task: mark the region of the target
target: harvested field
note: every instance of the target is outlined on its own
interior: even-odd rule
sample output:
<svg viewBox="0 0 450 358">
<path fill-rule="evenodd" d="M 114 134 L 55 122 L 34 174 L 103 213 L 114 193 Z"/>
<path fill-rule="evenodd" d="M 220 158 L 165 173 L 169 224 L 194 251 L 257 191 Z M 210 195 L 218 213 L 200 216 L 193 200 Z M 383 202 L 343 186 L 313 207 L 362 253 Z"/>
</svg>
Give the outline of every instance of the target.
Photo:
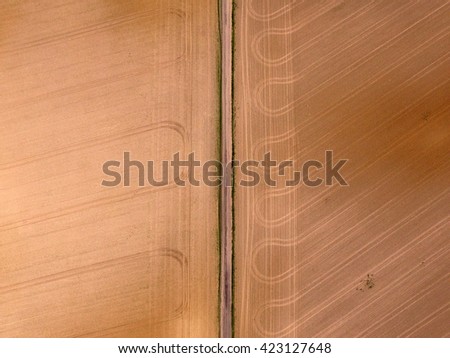
<svg viewBox="0 0 450 358">
<path fill-rule="evenodd" d="M 175 152 L 186 155 L 194 150 L 199 160 L 218 159 L 219 94 L 217 64 L 219 53 L 217 3 L 206 0 L 135 1 L 98 0 L 89 1 L 47 0 L 46 1 L 3 1 L 0 5 L 0 119 L 1 123 L 0 160 L 0 337 L 142 337 L 149 336 L 202 337 L 218 335 L 218 188 L 177 187 L 173 184 L 160 188 L 139 185 L 136 179 L 130 186 L 103 187 L 102 163 L 109 160 L 121 160 L 126 150 L 134 160 L 170 160 Z"/>
<path fill-rule="evenodd" d="M 349 159 L 341 171 L 349 185 L 307 187 L 302 184 L 292 187 L 280 184 L 270 188 L 263 183 L 251 188 L 235 187 L 235 335 L 241 337 L 438 337 L 449 335 L 448 239 L 449 235 L 448 191 L 450 135 L 449 80 L 449 1 L 279 1 L 238 0 L 236 12 L 235 93 L 235 142 L 236 160 L 261 159 L 268 150 L 276 160 L 292 160 L 296 163 L 314 159 L 324 162 L 325 150 L 332 150 L 336 159 Z M 323 171 L 315 171 L 319 178 Z"/>
<path fill-rule="evenodd" d="M 342 337 L 449 337 L 449 228 L 450 70 L 449 0 L 121 0 L 7 0 L 0 5 L 0 337 Z M 218 161 L 223 163 L 222 186 L 205 183 L 206 162 Z M 202 168 L 183 167 L 164 176 L 164 161 L 171 166 L 177 153 L 182 161 L 192 153 Z M 254 166 L 261 180 L 254 186 L 247 175 Z M 251 165 L 230 170 L 233 159 Z M 192 185 L 192 176 L 203 175 L 200 185 Z"/>
</svg>

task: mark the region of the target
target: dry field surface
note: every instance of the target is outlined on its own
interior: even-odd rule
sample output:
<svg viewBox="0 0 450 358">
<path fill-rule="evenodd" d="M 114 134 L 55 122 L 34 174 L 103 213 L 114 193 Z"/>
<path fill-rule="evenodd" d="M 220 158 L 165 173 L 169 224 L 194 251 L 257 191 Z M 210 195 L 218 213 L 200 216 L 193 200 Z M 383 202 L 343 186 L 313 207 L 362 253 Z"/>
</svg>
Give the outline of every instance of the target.
<svg viewBox="0 0 450 358">
<path fill-rule="evenodd" d="M 235 304 L 236 308 L 235 331 L 237 336 L 271 336 L 396 337 L 449 336 L 449 224 L 448 209 L 449 199 L 450 101 L 449 19 L 450 3 L 442 0 L 420 1 L 344 1 L 238 0 L 236 13 L 235 94 L 236 116 L 235 159 L 261 158 L 269 150 L 277 160 L 290 159 L 302 162 L 308 159 L 323 160 L 325 150 L 333 150 L 336 159 L 350 159 L 341 171 L 350 186 L 288 187 L 280 185 L 274 188 L 261 184 L 254 188 L 236 187 L 235 206 Z"/>
<path fill-rule="evenodd" d="M 170 159 L 176 151 L 184 155 L 194 150 L 199 160 L 217 159 L 218 95 L 217 63 L 218 51 L 218 15 L 216 3 L 208 0 L 133 1 L 95 0 L 68 1 L 64 0 L 24 1 L 7 0 L 0 3 L 0 227 L 0 337 L 131 336 L 218 336 L 218 238 L 217 189 L 167 186 L 163 188 L 139 187 L 133 182 L 131 187 L 102 187 L 102 163 L 108 160 L 122 160 L 124 150 L 130 151 L 132 159 L 151 160 Z"/>
<path fill-rule="evenodd" d="M 0 0 L 0 337 L 212 337 L 234 335 L 238 337 L 449 337 L 449 249 L 450 57 L 450 1 L 442 0 L 235 0 L 234 28 L 231 21 L 232 0 Z M 235 187 L 177 186 L 172 175 L 167 186 L 138 185 L 137 167 L 132 169 L 131 185 L 101 186 L 103 179 L 112 180 L 101 169 L 108 160 L 119 161 L 123 171 L 124 151 L 129 152 L 132 160 L 153 161 L 159 178 L 162 160 L 171 160 L 177 151 L 182 158 L 194 151 L 196 160 L 261 160 L 268 150 L 276 160 L 294 160 L 297 170 L 305 160 L 324 160 L 326 150 L 333 150 L 335 160 L 348 159 L 341 173 L 349 185 L 288 186 L 274 168 L 275 188 L 262 183 L 254 187 L 238 186 L 242 174 L 236 170 Z M 323 170 L 310 171 L 316 177 L 323 177 Z M 189 174 L 185 169 L 179 176 L 186 180 Z"/>
</svg>

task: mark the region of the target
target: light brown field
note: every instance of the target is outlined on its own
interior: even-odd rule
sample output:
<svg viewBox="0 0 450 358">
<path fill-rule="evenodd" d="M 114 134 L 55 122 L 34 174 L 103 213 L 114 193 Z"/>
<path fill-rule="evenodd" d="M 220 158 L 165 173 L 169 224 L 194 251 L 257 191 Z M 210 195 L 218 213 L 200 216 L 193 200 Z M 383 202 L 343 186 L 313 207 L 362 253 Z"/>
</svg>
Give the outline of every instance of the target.
<svg viewBox="0 0 450 358">
<path fill-rule="evenodd" d="M 234 72 L 231 63 L 231 1 L 189 0 L 62 0 L 26 1 L 7 0 L 0 5 L 0 337 L 186 337 L 231 336 L 233 322 L 237 337 L 449 337 L 449 195 L 450 33 L 449 2 L 445 0 L 269 0 L 236 0 Z M 224 164 L 232 158 L 232 142 L 236 160 L 260 159 L 269 150 L 277 160 L 324 160 L 325 150 L 333 150 L 336 159 L 349 159 L 342 172 L 350 186 L 293 187 L 260 185 L 252 188 L 223 186 L 219 205 L 218 188 L 198 187 L 138 187 L 136 174 L 131 187 L 102 187 L 104 161 L 123 160 L 123 151 L 129 151 L 133 160 L 170 160 L 176 151 L 185 156 L 192 151 L 201 162 L 221 157 Z M 222 59 L 219 63 L 219 5 L 222 10 Z M 235 107 L 234 139 L 232 133 L 232 103 Z"/>
<path fill-rule="evenodd" d="M 207 0 L 134 1 L 94 0 L 68 1 L 64 0 L 26 1 L 10 0 L 0 4 L 0 229 L 0 337 L 63 337 L 218 336 L 218 251 L 217 188 L 168 187 L 161 189 L 137 186 L 108 188 L 102 187 L 102 164 L 108 160 L 121 160 L 124 150 L 130 151 L 132 159 L 157 160 L 169 159 L 177 151 L 184 155 L 194 150 L 198 160 L 217 159 L 218 93 L 217 65 L 218 51 L 218 18 L 217 3 Z"/>
<path fill-rule="evenodd" d="M 237 336 L 267 337 L 312 336 L 343 337 L 432 337 L 449 336 L 449 212 L 449 182 L 450 116 L 449 1 L 342 1 L 238 0 L 236 14 L 235 91 L 236 119 L 236 160 L 261 159 L 264 152 L 271 151 L 278 160 L 293 159 L 301 162 L 310 159 L 323 160 L 325 150 L 333 150 L 336 158 L 350 159 L 342 172 L 349 183 L 348 187 L 282 187 L 270 188 L 263 184 L 253 188 L 236 187 L 235 206 L 235 331 Z"/>
</svg>

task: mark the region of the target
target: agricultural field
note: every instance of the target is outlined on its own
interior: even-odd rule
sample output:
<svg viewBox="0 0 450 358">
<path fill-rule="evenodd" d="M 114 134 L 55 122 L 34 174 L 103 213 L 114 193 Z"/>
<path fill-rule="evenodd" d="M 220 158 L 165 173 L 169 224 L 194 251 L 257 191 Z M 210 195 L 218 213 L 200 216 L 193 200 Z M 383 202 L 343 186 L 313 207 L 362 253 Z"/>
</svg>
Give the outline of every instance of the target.
<svg viewBox="0 0 450 358">
<path fill-rule="evenodd" d="M 279 1 L 237 0 L 235 14 L 235 151 L 237 160 L 260 159 L 269 151 L 275 161 L 292 160 L 297 164 L 309 159 L 324 162 L 325 151 L 332 150 L 335 160 L 348 159 L 340 172 L 349 186 L 342 186 L 335 180 L 332 185 L 307 186 L 303 185 L 289 186 L 278 180 L 274 188 L 261 183 L 251 188 L 235 186 L 235 335 L 242 337 L 437 337 L 449 335 L 448 245 L 449 233 L 449 151 L 450 147 L 449 106 L 449 1 Z M 323 177 L 323 171 L 310 169 L 314 177 Z"/>
<path fill-rule="evenodd" d="M 450 66 L 449 0 L 55 0 L 0 1 L 0 311 L 0 337 L 448 337 L 450 316 L 448 278 L 449 240 Z M 216 184 L 204 177 L 216 168 Z"/>
<path fill-rule="evenodd" d="M 206 160 L 218 158 L 219 95 L 217 65 L 219 53 L 217 4 L 208 0 L 132 1 L 87 0 L 75 1 L 57 0 L 31 1 L 3 1 L 0 5 L 0 119 L 1 123 L 0 160 L 0 337 L 113 337 L 170 336 L 181 337 L 218 335 L 218 188 L 179 187 L 171 183 L 163 187 L 139 186 L 135 179 L 128 186 L 103 187 L 102 163 L 111 160 L 123 161 L 124 151 L 129 151 L 132 160 L 169 160 L 175 151 L 183 155 L 195 151 L 197 158 Z"/>
</svg>

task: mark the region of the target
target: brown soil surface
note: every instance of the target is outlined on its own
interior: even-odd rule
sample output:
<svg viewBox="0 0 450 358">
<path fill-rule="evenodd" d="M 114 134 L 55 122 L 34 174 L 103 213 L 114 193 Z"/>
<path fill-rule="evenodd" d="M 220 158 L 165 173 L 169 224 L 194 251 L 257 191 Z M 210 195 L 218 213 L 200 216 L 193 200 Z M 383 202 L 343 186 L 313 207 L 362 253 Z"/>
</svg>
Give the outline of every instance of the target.
<svg viewBox="0 0 450 358">
<path fill-rule="evenodd" d="M 102 187 L 102 164 L 108 160 L 122 160 L 124 150 L 130 151 L 132 159 L 149 160 L 169 160 L 178 150 L 183 156 L 194 150 L 198 160 L 217 159 L 218 99 L 217 59 L 218 55 L 218 13 L 216 3 L 206 0 L 139 1 L 91 0 L 72 1 L 57 0 L 31 1 L 3 1 L 0 5 L 0 134 L 0 337 L 63 337 L 218 336 L 218 241 L 217 188 L 137 187 L 137 179 L 131 188 L 120 186 L 112 188 Z"/>
<path fill-rule="evenodd" d="M 269 150 L 277 160 L 293 159 L 300 163 L 311 158 L 323 161 L 325 150 L 333 150 L 336 159 L 350 159 L 341 171 L 350 186 L 286 187 L 280 184 L 273 189 L 262 183 L 252 189 L 236 186 L 235 207 L 235 299 L 236 335 L 258 337 L 320 336 L 337 337 L 437 337 L 449 335 L 448 240 L 450 236 L 448 211 L 449 185 L 450 114 L 449 1 L 276 1 L 238 0 L 236 16 L 235 104 L 237 109 L 235 138 L 236 160 L 259 159 Z"/>
<path fill-rule="evenodd" d="M 235 0 L 236 8 L 234 69 L 231 65 L 231 0 L 145 0 L 17 1 L 1 1 L 0 6 L 0 337 L 184 337 L 231 336 L 234 303 L 234 334 L 239 337 L 449 337 L 449 191 L 450 113 L 449 2 L 445 0 L 323 0 Z M 268 150 L 276 160 L 294 160 L 297 171 L 304 160 L 324 161 L 325 151 L 333 150 L 335 160 L 348 159 L 341 172 L 349 185 L 287 187 L 279 174 L 277 186 L 241 187 L 238 182 L 244 177 L 237 170 L 236 187 L 222 186 L 220 205 L 218 187 L 177 187 L 171 177 L 168 187 L 137 186 L 137 168 L 132 173 L 132 186 L 103 187 L 102 164 L 109 160 L 123 161 L 124 150 L 130 152 L 133 160 L 170 160 L 177 151 L 183 156 L 195 151 L 195 159 L 203 162 L 221 158 L 225 164 L 233 157 L 232 142 L 236 160 L 260 160 Z M 321 179 L 324 171 L 310 171 Z M 233 137 L 232 104 L 235 108 Z M 220 15 L 223 33 L 218 32 Z"/>
<path fill-rule="evenodd" d="M 221 227 L 221 305 L 220 314 L 221 318 L 220 327 L 220 336 L 224 338 L 228 338 L 232 337 L 232 319 L 233 285 L 232 256 L 233 250 L 232 246 L 233 242 L 233 220 L 232 213 L 233 205 L 232 201 L 233 197 L 232 187 L 233 171 L 231 169 L 225 171 L 225 175 L 222 181 L 221 194 L 221 207 L 220 209 Z M 220 5 L 221 45 L 221 70 L 222 74 L 221 103 L 221 137 L 222 163 L 231 163 L 233 155 L 233 145 L 232 90 L 232 57 L 233 53 L 232 48 L 232 39 L 233 29 L 232 18 L 233 4 L 232 0 L 222 0 Z"/>
</svg>

